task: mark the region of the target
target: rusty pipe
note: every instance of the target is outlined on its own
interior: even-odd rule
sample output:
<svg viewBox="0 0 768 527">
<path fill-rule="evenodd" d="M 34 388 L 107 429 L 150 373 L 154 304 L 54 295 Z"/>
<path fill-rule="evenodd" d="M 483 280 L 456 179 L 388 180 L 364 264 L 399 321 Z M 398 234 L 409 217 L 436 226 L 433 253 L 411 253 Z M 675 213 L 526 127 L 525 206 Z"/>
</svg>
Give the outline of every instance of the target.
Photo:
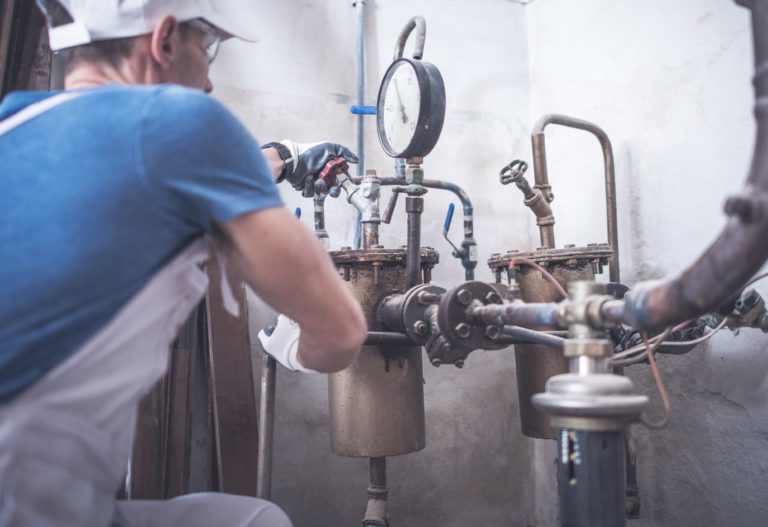
<svg viewBox="0 0 768 527">
<path fill-rule="evenodd" d="M 765 242 L 768 231 L 768 0 L 738 0 L 739 4 L 751 9 L 755 65 L 755 114 L 757 122 L 756 143 L 749 175 L 742 195 L 726 202 L 726 211 L 730 216 L 721 233 L 710 247 L 687 269 L 678 276 L 660 283 L 645 282 L 632 289 L 626 296 L 624 318 L 636 328 L 647 330 L 658 329 L 676 324 L 714 310 L 744 286 L 768 258 L 768 246 Z"/>
<path fill-rule="evenodd" d="M 465 190 L 458 185 L 450 182 L 438 180 L 426 179 L 422 181 L 421 186 L 428 188 L 448 191 L 454 194 L 461 201 L 463 213 L 464 237 L 461 246 L 464 253 L 462 257 L 462 264 L 465 268 L 465 280 L 474 280 L 474 270 L 477 264 L 476 260 L 471 260 L 473 248 L 477 245 L 474 236 L 473 204 Z M 407 185 L 405 178 L 400 176 L 386 176 L 378 178 L 381 186 L 403 186 Z M 383 223 L 389 223 L 393 210 L 387 209 L 383 217 Z M 359 184 L 362 182 L 363 177 L 351 177 L 352 183 Z M 389 202 L 392 207 L 396 204 L 393 200 Z"/>
<path fill-rule="evenodd" d="M 550 114 L 542 117 L 535 125 L 531 136 L 533 153 L 535 188 L 540 189 L 548 203 L 554 199 L 549 182 L 546 154 L 545 128 L 551 124 L 582 130 L 590 133 L 598 139 L 602 150 L 604 163 L 607 227 L 608 240 L 614 252 L 609 264 L 609 274 L 611 282 L 620 282 L 619 261 L 619 252 L 617 218 L 615 180 L 615 164 L 612 146 L 609 137 L 599 126 L 587 121 L 557 114 Z M 546 229 L 553 230 L 553 225 L 540 225 L 542 240 Z"/>
<path fill-rule="evenodd" d="M 262 358 L 262 364 L 260 388 L 260 403 L 258 425 L 257 473 L 257 497 L 267 500 L 271 498 L 271 482 L 273 451 L 276 381 L 276 360 L 264 351 Z"/>
</svg>

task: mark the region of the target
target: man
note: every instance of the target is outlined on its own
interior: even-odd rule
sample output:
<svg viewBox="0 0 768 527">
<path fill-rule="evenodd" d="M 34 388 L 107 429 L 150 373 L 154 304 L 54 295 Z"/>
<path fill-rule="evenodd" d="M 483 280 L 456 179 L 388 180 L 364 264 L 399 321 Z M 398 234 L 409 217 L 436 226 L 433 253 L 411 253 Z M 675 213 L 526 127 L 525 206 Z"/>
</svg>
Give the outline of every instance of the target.
<svg viewBox="0 0 768 527">
<path fill-rule="evenodd" d="M 330 160 L 340 156 L 356 162 L 353 154 L 338 144 L 275 143 L 261 151 L 236 118 L 204 92 L 212 91 L 207 69 L 224 37 L 250 38 L 249 32 L 214 10 L 207 0 L 37 0 L 49 20 L 51 48 L 68 53 L 65 93 L 12 93 L 0 104 L 0 174 L 2 178 L 0 235 L 2 280 L 0 291 L 0 526 L 215 525 L 290 526 L 290 520 L 275 506 L 258 499 L 214 494 L 184 497 L 166 502 L 115 502 L 114 497 L 129 456 L 138 400 L 166 370 L 168 346 L 177 328 L 202 295 L 207 281 L 197 265 L 209 255 L 201 236 L 214 234 L 220 249 L 264 300 L 302 327 L 297 346 L 291 346 L 289 363 L 293 368 L 335 373 L 352 363 L 365 335 L 365 319 L 320 244 L 282 205 L 273 178 L 286 179 L 299 189 Z"/>
</svg>

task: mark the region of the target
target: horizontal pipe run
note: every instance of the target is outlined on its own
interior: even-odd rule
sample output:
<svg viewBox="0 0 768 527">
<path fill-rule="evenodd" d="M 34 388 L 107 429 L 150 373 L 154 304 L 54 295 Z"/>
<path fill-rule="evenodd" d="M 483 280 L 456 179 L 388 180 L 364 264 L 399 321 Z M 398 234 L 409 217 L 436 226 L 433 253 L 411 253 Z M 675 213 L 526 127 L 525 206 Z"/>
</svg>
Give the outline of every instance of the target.
<svg viewBox="0 0 768 527">
<path fill-rule="evenodd" d="M 565 339 L 561 337 L 517 326 L 507 325 L 502 328 L 502 333 L 515 338 L 521 340 L 525 343 L 539 344 L 558 349 L 564 349 Z"/>
<path fill-rule="evenodd" d="M 377 332 L 373 331 L 368 333 L 363 345 L 377 345 L 381 346 L 385 345 L 400 346 L 415 346 L 416 344 L 409 339 L 406 335 L 392 332 Z"/>
<path fill-rule="evenodd" d="M 469 308 L 468 313 L 477 322 L 488 325 L 507 325 L 520 326 L 525 328 L 540 327 L 560 327 L 558 321 L 558 303 L 517 303 L 493 304 Z"/>
</svg>

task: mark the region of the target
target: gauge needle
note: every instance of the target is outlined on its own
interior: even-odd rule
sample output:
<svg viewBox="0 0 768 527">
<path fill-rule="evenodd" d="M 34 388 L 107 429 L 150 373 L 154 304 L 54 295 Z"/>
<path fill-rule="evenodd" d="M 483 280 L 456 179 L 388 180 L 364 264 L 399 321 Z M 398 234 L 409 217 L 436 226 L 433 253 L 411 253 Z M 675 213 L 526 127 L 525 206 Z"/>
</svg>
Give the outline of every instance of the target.
<svg viewBox="0 0 768 527">
<path fill-rule="evenodd" d="M 406 114 L 405 112 L 405 108 L 402 102 L 399 91 L 399 87 L 397 81 L 397 79 L 395 79 L 395 83 L 396 93 L 400 107 L 400 109 L 402 117 L 402 121 L 403 123 L 407 123 L 408 119 Z"/>
</svg>

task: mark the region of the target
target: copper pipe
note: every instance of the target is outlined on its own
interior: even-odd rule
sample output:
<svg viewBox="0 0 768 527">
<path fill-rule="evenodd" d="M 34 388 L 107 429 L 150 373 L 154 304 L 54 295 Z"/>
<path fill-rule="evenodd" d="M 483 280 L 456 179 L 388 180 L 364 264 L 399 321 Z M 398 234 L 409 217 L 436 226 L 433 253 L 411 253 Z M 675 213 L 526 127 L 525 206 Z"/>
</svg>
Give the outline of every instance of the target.
<svg viewBox="0 0 768 527">
<path fill-rule="evenodd" d="M 619 282 L 620 278 L 615 181 L 615 162 L 611 142 L 606 133 L 598 126 L 590 122 L 558 114 L 549 114 L 541 118 L 535 125 L 531 136 L 533 152 L 533 158 L 535 181 L 535 188 L 541 190 L 546 200 L 550 202 L 554 199 L 549 182 L 544 129 L 551 124 L 587 131 L 597 138 L 602 150 L 604 162 L 607 227 L 608 240 L 614 252 L 609 265 L 609 274 L 611 282 Z M 553 229 L 553 225 L 540 225 L 542 243 L 546 240 L 554 240 Z"/>
<path fill-rule="evenodd" d="M 765 241 L 768 234 L 768 2 L 761 0 L 739 0 L 740 4 L 751 8 L 756 72 L 754 81 L 756 96 L 755 112 L 757 123 L 756 144 L 751 168 L 742 195 L 728 200 L 726 210 L 730 217 L 721 233 L 711 246 L 682 274 L 661 284 L 644 283 L 634 288 L 626 295 L 625 319 L 638 329 L 651 330 L 671 326 L 714 310 L 744 286 L 768 258 L 768 245 Z"/>
</svg>

